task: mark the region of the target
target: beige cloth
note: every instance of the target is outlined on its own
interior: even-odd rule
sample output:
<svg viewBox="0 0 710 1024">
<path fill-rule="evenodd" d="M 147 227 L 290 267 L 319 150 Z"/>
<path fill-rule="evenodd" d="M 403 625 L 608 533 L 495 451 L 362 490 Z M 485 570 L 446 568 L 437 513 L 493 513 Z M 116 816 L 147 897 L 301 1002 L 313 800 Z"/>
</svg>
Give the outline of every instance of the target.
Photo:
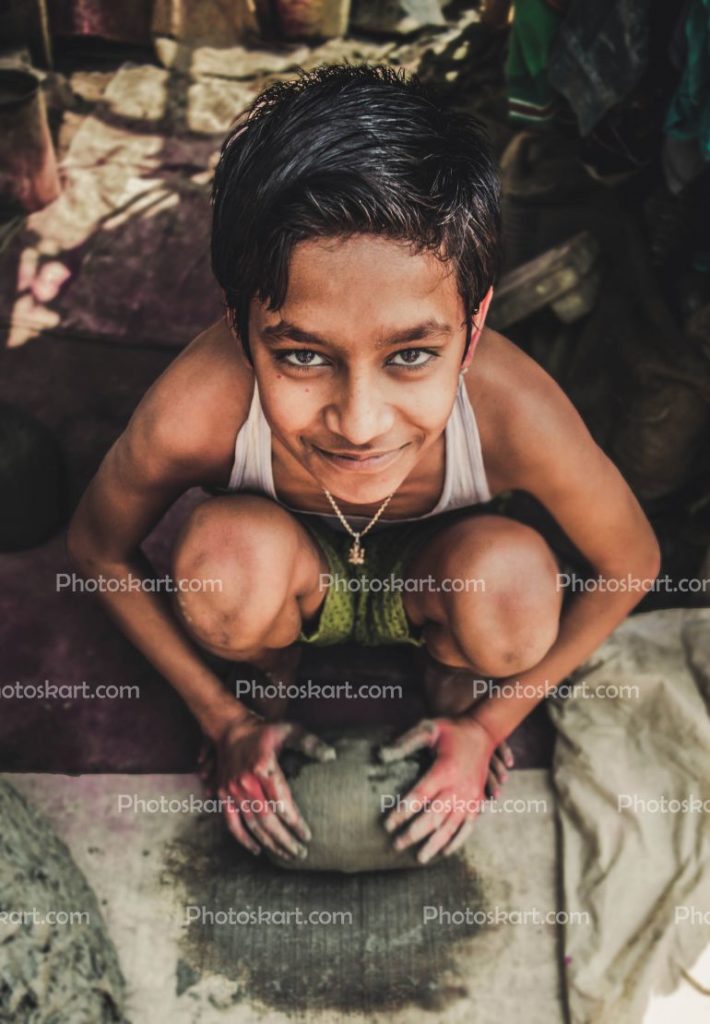
<svg viewBox="0 0 710 1024">
<path fill-rule="evenodd" d="M 211 45 L 222 47 L 256 37 L 260 31 L 255 0 L 239 0 L 235 3 L 217 3 L 212 0 L 153 0 L 152 31 L 154 36 L 165 36 L 195 45 Z"/>
<path fill-rule="evenodd" d="M 573 1024 L 633 1023 L 640 1021 L 652 990 L 670 993 L 710 940 L 710 609 L 692 609 L 645 613 L 627 620 L 574 676 L 575 695 L 550 701 L 550 712 L 559 736 L 553 764 L 553 782 L 558 796 L 562 841 L 562 872 L 566 910 L 587 912 L 589 923 L 568 923 L 564 931 L 570 1013 Z M 616 689 L 628 685 L 638 687 L 638 695 Z M 684 810 L 681 801 L 696 800 Z"/>
</svg>

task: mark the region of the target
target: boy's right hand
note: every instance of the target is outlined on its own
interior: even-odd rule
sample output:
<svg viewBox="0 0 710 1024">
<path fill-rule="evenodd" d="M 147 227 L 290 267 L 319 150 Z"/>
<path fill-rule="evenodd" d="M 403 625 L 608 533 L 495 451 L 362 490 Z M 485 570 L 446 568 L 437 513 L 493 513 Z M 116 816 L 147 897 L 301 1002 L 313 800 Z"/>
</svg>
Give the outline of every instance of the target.
<svg viewBox="0 0 710 1024">
<path fill-rule="evenodd" d="M 296 723 L 286 722 L 268 722 L 251 713 L 245 718 L 240 718 L 227 726 L 217 745 L 217 795 L 227 803 L 225 818 L 228 828 L 240 844 L 256 855 L 265 847 L 281 857 L 290 860 L 305 857 L 311 834 L 296 805 L 278 761 L 278 755 L 283 748 L 295 749 L 315 760 L 323 762 L 333 760 L 337 754 L 334 749 Z"/>
</svg>

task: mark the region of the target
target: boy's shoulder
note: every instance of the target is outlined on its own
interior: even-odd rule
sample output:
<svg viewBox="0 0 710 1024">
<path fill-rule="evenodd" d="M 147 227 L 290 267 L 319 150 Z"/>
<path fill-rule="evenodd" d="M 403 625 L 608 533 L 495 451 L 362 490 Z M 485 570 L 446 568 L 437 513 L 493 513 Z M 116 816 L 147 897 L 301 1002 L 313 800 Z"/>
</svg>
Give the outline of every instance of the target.
<svg viewBox="0 0 710 1024">
<path fill-rule="evenodd" d="M 525 486 L 531 473 L 543 468 L 569 447 L 582 454 L 594 443 L 578 413 L 560 386 L 539 364 L 508 339 L 492 329 L 484 328 L 465 381 L 470 401 L 475 412 L 489 484 L 493 493 Z"/>
<path fill-rule="evenodd" d="M 194 339 L 171 363 L 146 393 L 135 411 L 128 429 L 138 447 L 150 453 L 151 461 L 180 470 L 180 465 L 199 482 L 220 485 L 229 475 L 236 434 L 247 417 L 253 388 L 253 373 L 225 319 L 221 318 Z"/>
</svg>

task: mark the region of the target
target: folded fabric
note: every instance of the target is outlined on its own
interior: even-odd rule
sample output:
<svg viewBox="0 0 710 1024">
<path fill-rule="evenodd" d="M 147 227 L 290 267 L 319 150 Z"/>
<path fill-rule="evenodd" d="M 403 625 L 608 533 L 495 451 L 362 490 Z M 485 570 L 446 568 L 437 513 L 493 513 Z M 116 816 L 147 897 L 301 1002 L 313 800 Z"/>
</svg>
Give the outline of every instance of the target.
<svg viewBox="0 0 710 1024">
<path fill-rule="evenodd" d="M 710 940 L 710 682 L 710 608 L 643 613 L 626 621 L 573 677 L 572 696 L 553 698 L 548 708 L 559 735 L 553 762 L 553 784 L 559 800 L 565 909 L 571 915 L 564 931 L 570 1016 L 573 1024 L 635 1023 L 641 1020 L 652 989 L 670 993 Z"/>
<path fill-rule="evenodd" d="M 510 37 L 506 69 L 506 76 L 508 88 L 508 106 L 510 118 L 531 123 L 548 121 L 553 117 L 558 105 L 558 98 L 548 81 L 548 70 L 549 56 L 561 22 L 560 4 L 541 0 L 522 0 L 516 4 Z"/>
<path fill-rule="evenodd" d="M 584 136 L 588 135 L 607 112 L 630 93 L 640 81 L 648 62 L 649 40 L 649 0 L 572 0 L 549 57 L 549 86 L 565 96 L 576 115 L 580 132 Z"/>
</svg>

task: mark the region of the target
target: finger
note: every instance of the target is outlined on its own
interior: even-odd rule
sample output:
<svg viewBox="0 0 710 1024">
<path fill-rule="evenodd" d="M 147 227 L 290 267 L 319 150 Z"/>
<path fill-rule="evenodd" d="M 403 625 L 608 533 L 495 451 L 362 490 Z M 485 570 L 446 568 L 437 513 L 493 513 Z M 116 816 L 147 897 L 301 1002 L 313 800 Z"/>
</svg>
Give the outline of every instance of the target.
<svg viewBox="0 0 710 1024">
<path fill-rule="evenodd" d="M 227 805 L 224 809 L 224 818 L 228 829 L 241 845 L 255 855 L 259 855 L 262 850 L 245 828 L 235 807 L 233 799 L 230 795 L 223 787 L 217 791 L 220 798 Z"/>
<path fill-rule="evenodd" d="M 486 786 L 486 793 L 490 799 L 496 799 L 499 793 L 499 783 L 497 778 L 493 772 L 489 770 L 487 775 Z"/>
<path fill-rule="evenodd" d="M 208 769 L 215 763 L 215 749 L 211 742 L 205 741 L 202 746 L 198 756 L 198 770 L 201 771 Z"/>
<path fill-rule="evenodd" d="M 264 835 L 269 837 L 273 842 L 273 847 L 268 847 L 281 854 L 282 849 L 289 858 L 304 859 L 307 854 L 307 847 L 303 844 L 286 828 L 277 815 L 272 812 L 261 815 L 251 814 L 245 811 L 242 816 L 246 825 L 251 831 L 253 822 L 257 822 Z"/>
<path fill-rule="evenodd" d="M 248 812 L 242 814 L 244 823 L 255 839 L 263 846 L 282 859 L 292 861 L 296 859 L 296 854 L 289 849 L 289 844 L 283 843 L 265 826 L 266 818 Z"/>
<path fill-rule="evenodd" d="M 450 856 L 463 846 L 473 830 L 474 819 L 467 818 L 460 827 L 446 847 L 442 850 L 443 856 Z"/>
<path fill-rule="evenodd" d="M 305 856 L 307 850 L 292 833 L 286 830 L 269 804 L 258 777 L 252 772 L 231 781 L 227 788 L 237 801 L 237 806 L 246 827 L 256 839 L 273 852 L 288 859 Z"/>
<path fill-rule="evenodd" d="M 426 864 L 441 852 L 456 832 L 464 819 L 461 815 L 456 815 L 452 814 L 447 819 L 442 826 L 433 833 L 421 849 L 417 852 L 417 859 L 419 863 Z"/>
<path fill-rule="evenodd" d="M 313 733 L 308 732 L 300 726 L 289 724 L 283 738 L 282 746 L 299 751 L 312 759 L 322 763 L 335 760 L 337 755 L 335 748 L 326 743 Z"/>
<path fill-rule="evenodd" d="M 496 749 L 496 753 L 503 761 L 506 767 L 512 769 L 515 763 L 514 756 L 510 747 L 504 740 Z"/>
<path fill-rule="evenodd" d="M 446 817 L 446 813 L 442 811 L 423 812 L 395 841 L 393 846 L 397 850 L 403 850 L 409 847 L 425 838 L 442 825 Z"/>
<path fill-rule="evenodd" d="M 396 806 L 384 820 L 384 827 L 389 832 L 393 832 L 411 818 L 423 811 L 433 798 L 440 790 L 439 774 L 434 765 L 419 781 L 414 788 L 398 801 Z"/>
<path fill-rule="evenodd" d="M 498 756 L 494 754 L 491 760 L 490 765 L 491 769 L 501 783 L 507 781 L 508 775 L 508 770 Z"/>
<path fill-rule="evenodd" d="M 378 755 L 381 761 L 386 764 L 394 761 L 401 760 L 418 750 L 434 746 L 438 737 L 438 728 L 435 721 L 426 719 L 422 721 L 399 737 L 390 744 L 381 746 L 378 751 Z"/>
<path fill-rule="evenodd" d="M 301 814 L 294 800 L 286 779 L 278 765 L 274 762 L 273 770 L 267 772 L 263 777 L 259 776 L 263 789 L 269 800 L 273 801 L 275 805 L 274 811 L 294 832 L 299 839 L 307 843 L 312 839 L 311 831 Z"/>
<path fill-rule="evenodd" d="M 198 769 L 198 775 L 203 785 L 209 792 L 214 794 L 216 792 L 217 776 L 217 771 L 216 760 L 213 758 L 208 761 L 204 761 Z"/>
</svg>

